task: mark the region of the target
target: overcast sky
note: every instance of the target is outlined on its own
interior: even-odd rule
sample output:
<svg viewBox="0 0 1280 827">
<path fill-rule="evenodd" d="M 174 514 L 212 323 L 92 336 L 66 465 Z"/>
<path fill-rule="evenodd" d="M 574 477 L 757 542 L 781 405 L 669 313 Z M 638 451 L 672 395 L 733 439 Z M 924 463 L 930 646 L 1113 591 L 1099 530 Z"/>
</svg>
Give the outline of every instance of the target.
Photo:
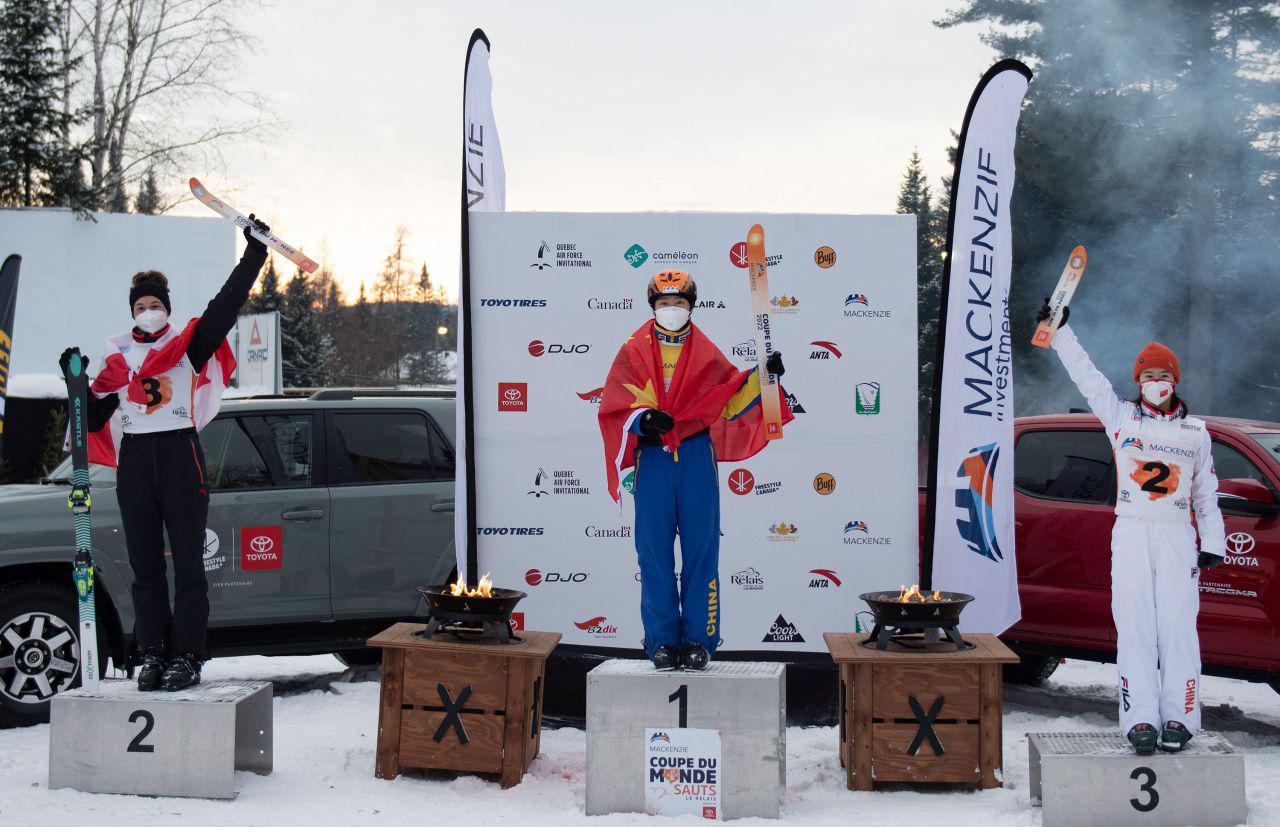
<svg viewBox="0 0 1280 827">
<path fill-rule="evenodd" d="M 465 48 L 472 29 L 482 27 L 491 39 L 495 113 L 507 165 L 507 209 L 526 211 L 681 211 L 890 213 L 909 153 L 919 147 L 934 187 L 945 170 L 945 149 L 979 77 L 996 59 L 973 25 L 942 31 L 930 24 L 960 0 L 789 0 L 594 2 L 567 0 L 428 2 L 405 0 L 277 0 L 242 19 L 262 40 L 246 59 L 244 78 L 266 95 L 288 126 L 261 145 L 244 145 L 228 153 L 228 171 L 190 171 L 243 211 L 263 214 L 284 239 L 329 262 L 352 299 L 362 277 L 371 285 L 399 223 L 410 228 L 410 253 L 456 296 L 462 76 Z M 178 214 L 205 214 L 192 199 L 178 209 Z"/>
</svg>

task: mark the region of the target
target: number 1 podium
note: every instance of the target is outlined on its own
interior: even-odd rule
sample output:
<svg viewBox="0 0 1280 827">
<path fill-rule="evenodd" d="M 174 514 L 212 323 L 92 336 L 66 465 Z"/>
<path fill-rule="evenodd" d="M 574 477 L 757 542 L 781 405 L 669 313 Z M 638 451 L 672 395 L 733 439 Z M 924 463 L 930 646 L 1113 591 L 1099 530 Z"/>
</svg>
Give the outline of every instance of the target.
<svg viewBox="0 0 1280 827">
<path fill-rule="evenodd" d="M 1138 756 L 1119 732 L 1028 733 L 1030 796 L 1033 804 L 1041 805 L 1044 827 L 1085 827 L 1089 825 L 1197 825 L 1211 827 L 1241 824 L 1247 819 L 1244 758 L 1223 738 L 1211 733 L 1200 733 L 1180 752 Z"/>
<path fill-rule="evenodd" d="M 139 692 L 134 681 L 103 680 L 97 690 L 77 689 L 55 695 L 51 707 L 49 789 L 70 788 L 86 792 L 205 798 L 234 798 L 234 770 L 248 770 L 264 776 L 272 771 L 272 683 L 225 680 L 213 681 L 177 692 Z"/>
<path fill-rule="evenodd" d="M 657 672 L 647 660 L 610 659 L 587 674 L 587 739 L 586 814 L 599 815 L 616 812 L 645 812 L 645 728 L 681 728 L 720 729 L 723 763 L 721 800 L 724 818 L 779 817 L 780 796 L 785 787 L 785 665 L 781 663 L 714 661 L 703 671 Z"/>
</svg>

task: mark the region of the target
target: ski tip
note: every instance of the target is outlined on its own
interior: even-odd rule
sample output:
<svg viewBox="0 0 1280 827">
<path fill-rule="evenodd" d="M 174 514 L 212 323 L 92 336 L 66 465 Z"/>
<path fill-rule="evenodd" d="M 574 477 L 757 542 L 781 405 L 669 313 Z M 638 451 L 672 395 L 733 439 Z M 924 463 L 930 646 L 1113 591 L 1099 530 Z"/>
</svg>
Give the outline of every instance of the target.
<svg viewBox="0 0 1280 827">
<path fill-rule="evenodd" d="M 193 194 L 200 198 L 203 195 L 205 191 L 200 181 L 194 177 L 189 178 L 189 186 Z"/>
<path fill-rule="evenodd" d="M 746 243 L 750 246 L 763 246 L 764 240 L 764 230 L 761 224 L 754 224 L 748 232 Z"/>
<path fill-rule="evenodd" d="M 299 267 L 308 274 L 314 274 L 318 269 L 318 264 L 314 261 L 306 258 L 299 262 L 298 263 Z"/>
<path fill-rule="evenodd" d="M 1082 245 L 1075 246 L 1070 255 L 1070 264 L 1073 269 L 1082 269 L 1087 263 L 1087 253 L 1086 248 Z"/>
</svg>

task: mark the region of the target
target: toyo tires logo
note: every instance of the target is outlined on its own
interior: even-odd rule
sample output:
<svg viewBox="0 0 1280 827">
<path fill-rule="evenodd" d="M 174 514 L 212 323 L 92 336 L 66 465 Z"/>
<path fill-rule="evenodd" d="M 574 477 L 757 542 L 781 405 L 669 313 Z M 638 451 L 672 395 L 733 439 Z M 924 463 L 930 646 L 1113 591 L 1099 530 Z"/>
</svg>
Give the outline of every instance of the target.
<svg viewBox="0 0 1280 827">
<path fill-rule="evenodd" d="M 995 561 L 1003 560 L 1003 553 L 999 547 L 993 509 L 994 485 L 994 476 L 999 456 L 999 445 L 993 443 L 973 449 L 960 465 L 956 477 L 968 480 L 968 485 L 955 491 L 955 506 L 967 514 L 965 519 L 957 519 L 956 523 L 960 536 L 968 543 L 969 549 L 975 553 Z"/>
</svg>

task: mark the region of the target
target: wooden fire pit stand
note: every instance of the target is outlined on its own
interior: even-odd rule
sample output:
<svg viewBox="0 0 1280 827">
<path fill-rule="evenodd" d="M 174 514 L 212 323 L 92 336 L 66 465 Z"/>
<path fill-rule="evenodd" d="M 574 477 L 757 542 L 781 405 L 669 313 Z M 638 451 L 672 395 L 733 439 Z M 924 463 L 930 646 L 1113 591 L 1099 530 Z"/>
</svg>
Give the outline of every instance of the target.
<svg viewBox="0 0 1280 827">
<path fill-rule="evenodd" d="M 462 641 L 440 631 L 430 640 L 414 634 L 425 628 L 423 624 L 400 622 L 369 640 L 367 645 L 383 648 L 376 777 L 395 779 L 403 767 L 500 774 L 503 789 L 518 785 L 539 750 L 543 689 L 545 685 L 545 661 L 562 636 L 558 633 L 520 631 L 523 642 L 504 645 L 491 638 Z"/>
<path fill-rule="evenodd" d="M 946 639 L 911 650 L 892 644 L 887 652 L 861 645 L 868 635 L 848 633 L 825 633 L 825 642 L 840 671 L 839 698 L 840 759 L 846 770 L 848 789 L 872 791 L 874 784 L 884 782 L 931 783 L 966 783 L 986 789 L 1001 786 L 1002 758 L 1002 663 L 1018 663 L 1018 657 L 992 634 L 966 634 L 965 639 L 975 647 L 961 652 Z"/>
</svg>

